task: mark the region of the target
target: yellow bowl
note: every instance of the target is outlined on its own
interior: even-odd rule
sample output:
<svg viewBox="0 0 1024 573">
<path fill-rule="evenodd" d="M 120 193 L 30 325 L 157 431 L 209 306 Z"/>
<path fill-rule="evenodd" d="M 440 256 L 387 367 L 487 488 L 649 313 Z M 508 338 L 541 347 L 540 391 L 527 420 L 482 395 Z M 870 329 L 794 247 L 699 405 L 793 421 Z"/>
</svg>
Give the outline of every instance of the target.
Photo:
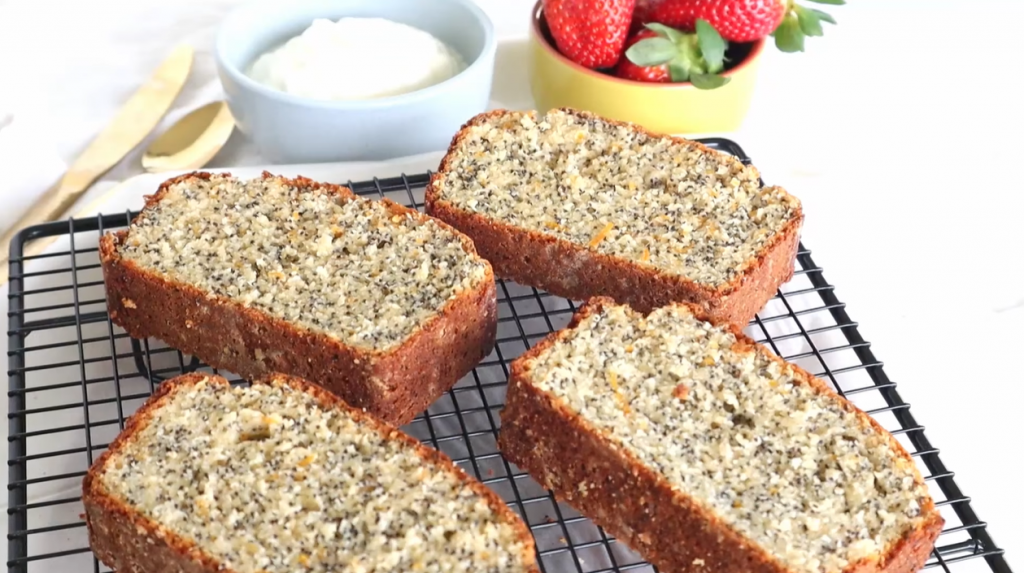
<svg viewBox="0 0 1024 573">
<path fill-rule="evenodd" d="M 636 123 L 654 132 L 673 134 L 726 132 L 738 129 L 748 111 L 764 46 L 763 39 L 751 45 L 745 58 L 738 65 L 722 74 L 731 79 L 725 86 L 712 90 L 701 90 L 688 83 L 647 83 L 622 79 L 580 66 L 560 54 L 548 39 L 540 2 L 533 9 L 528 64 L 532 93 L 538 110 L 566 107 L 589 111 L 610 119 Z"/>
</svg>

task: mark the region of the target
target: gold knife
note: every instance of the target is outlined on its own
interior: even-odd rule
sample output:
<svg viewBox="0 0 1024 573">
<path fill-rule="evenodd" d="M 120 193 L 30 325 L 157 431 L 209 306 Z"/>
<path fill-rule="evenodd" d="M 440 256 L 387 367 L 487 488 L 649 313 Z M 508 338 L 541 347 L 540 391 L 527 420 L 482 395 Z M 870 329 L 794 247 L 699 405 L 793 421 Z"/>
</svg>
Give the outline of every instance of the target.
<svg viewBox="0 0 1024 573">
<path fill-rule="evenodd" d="M 65 213 L 93 182 L 114 166 L 149 135 L 169 109 L 187 80 L 195 52 L 190 45 L 177 46 L 145 84 L 124 104 L 115 117 L 72 164 L 59 183 L 44 194 L 0 239 L 0 247 L 3 251 L 1 264 L 6 275 L 8 264 L 10 242 L 18 232 L 26 227 L 55 220 Z"/>
</svg>

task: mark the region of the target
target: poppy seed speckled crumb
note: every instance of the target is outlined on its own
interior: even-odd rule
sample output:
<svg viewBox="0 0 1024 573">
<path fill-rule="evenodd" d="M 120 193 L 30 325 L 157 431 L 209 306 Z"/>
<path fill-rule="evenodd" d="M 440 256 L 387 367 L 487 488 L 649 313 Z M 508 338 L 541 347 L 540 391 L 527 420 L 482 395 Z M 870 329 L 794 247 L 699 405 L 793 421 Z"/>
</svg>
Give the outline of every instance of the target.
<svg viewBox="0 0 1024 573">
<path fill-rule="evenodd" d="M 657 137 L 625 126 L 554 110 L 543 117 L 525 113 L 511 114 L 499 123 L 483 123 L 470 127 L 448 166 L 449 171 L 439 186 L 438 198 L 466 210 L 589 247 L 601 253 L 629 259 L 711 286 L 727 282 L 747 267 L 761 248 L 795 215 L 797 202 L 778 187 L 761 188 L 757 170 L 728 155 L 696 145 L 684 146 L 669 138 Z"/>
<path fill-rule="evenodd" d="M 345 198 L 321 189 L 299 194 L 287 178 L 261 178 L 247 181 L 221 175 L 202 180 L 189 180 L 170 186 L 160 201 L 133 221 L 120 252 L 121 257 L 176 280 L 225 297 L 356 347 L 384 351 L 405 340 L 444 303 L 486 278 L 487 264 L 466 250 L 456 236 L 431 219 L 395 213 L 380 202 L 354 197 Z"/>
<path fill-rule="evenodd" d="M 677 304 L 657 309 L 646 316 L 606 299 L 596 299 L 582 310 L 569 329 L 552 335 L 514 363 L 506 410 L 502 412 L 502 452 L 541 481 L 570 497 L 606 499 L 598 489 L 606 486 L 600 474 L 573 484 L 561 470 L 573 461 L 553 461 L 544 452 L 556 447 L 583 450 L 579 443 L 560 443 L 566 434 L 527 414 L 535 396 L 553 416 L 566 417 L 634 467 L 644 467 L 665 490 L 684 497 L 712 520 L 745 540 L 785 570 L 801 573 L 839 572 L 862 561 L 880 560 L 909 537 L 932 531 L 941 520 L 913 460 L 888 433 L 808 374 L 778 359 L 731 327 L 716 326 L 694 315 L 692 307 Z M 651 522 L 614 522 L 605 526 L 636 528 L 641 542 Z M 599 515 L 618 516 L 627 513 L 610 502 Z M 685 546 L 688 532 L 679 530 L 676 541 Z M 654 562 L 669 571 L 676 562 Z M 711 555 L 697 553 L 692 558 L 715 560 Z M 629 498 L 645 499 L 641 494 L 621 492 Z M 600 462 L 582 462 L 589 467 L 600 467 Z"/>
<path fill-rule="evenodd" d="M 160 563 L 164 570 L 203 558 L 211 560 L 202 571 L 229 569 L 241 573 L 356 571 L 412 571 L 437 573 L 465 568 L 488 573 L 535 572 L 533 544 L 527 528 L 499 498 L 433 450 L 351 408 L 301 380 L 278 376 L 247 387 L 231 387 L 222 378 L 195 374 L 170 381 L 91 470 L 84 489 L 91 543 L 104 562 L 119 571 L 146 565 L 135 551 L 141 546 L 147 556 L 170 546 L 178 548 L 171 563 Z M 118 526 L 109 520 L 119 507 L 143 522 L 133 534 L 149 538 L 136 546 L 112 535 Z"/>
<path fill-rule="evenodd" d="M 474 367 L 493 348 L 497 319 L 496 287 L 491 266 L 477 254 L 470 240 L 446 224 L 389 201 L 360 198 L 345 188 L 301 178 L 289 179 L 268 174 L 249 180 L 206 173 L 194 173 L 166 181 L 127 230 L 104 235 L 99 245 L 111 319 L 135 338 L 154 337 L 212 366 L 250 378 L 273 372 L 292 374 L 322 384 L 350 403 L 396 425 L 405 424 Z"/>
<path fill-rule="evenodd" d="M 473 118 L 456 136 L 426 192 L 426 211 L 468 234 L 499 275 L 572 299 L 607 296 L 645 311 L 672 302 L 696 302 L 720 319 L 743 325 L 791 275 L 803 215 L 799 201 L 779 187 L 762 187 L 757 170 L 730 155 L 684 139 L 653 134 L 635 125 L 607 120 L 579 110 L 554 110 L 544 113 L 497 110 Z"/>
</svg>

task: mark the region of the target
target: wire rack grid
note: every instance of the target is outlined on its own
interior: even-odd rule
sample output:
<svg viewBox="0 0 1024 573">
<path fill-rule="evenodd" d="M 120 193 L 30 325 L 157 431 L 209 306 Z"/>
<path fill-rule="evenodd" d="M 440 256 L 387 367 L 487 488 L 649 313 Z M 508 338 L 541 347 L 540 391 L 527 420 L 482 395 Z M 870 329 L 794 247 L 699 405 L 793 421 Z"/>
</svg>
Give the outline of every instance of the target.
<svg viewBox="0 0 1024 573">
<path fill-rule="evenodd" d="M 8 572 L 70 571 L 107 571 L 90 553 L 81 513 L 80 482 L 88 467 L 162 380 L 190 371 L 214 371 L 156 340 L 134 340 L 108 319 L 96 247 L 99 234 L 127 225 L 134 212 L 36 226 L 23 232 L 11 247 L 9 296 L 8 370 Z M 507 281 L 499 281 L 499 330 L 495 350 L 443 397 L 403 429 L 444 453 L 501 495 L 532 529 L 544 573 L 653 572 L 642 558 L 555 497 L 502 457 L 495 446 L 510 361 L 553 330 L 566 326 L 578 303 Z M 951 572 L 988 571 L 1010 573 L 1007 563 L 957 484 L 883 368 L 806 248 L 800 245 L 795 275 L 747 327 L 747 333 L 777 354 L 816 374 L 892 432 L 917 462 L 947 523 L 925 568 Z M 384 197 L 420 209 L 429 173 L 348 184 L 358 195 Z M 59 236 L 58 247 L 36 257 L 22 257 L 24 243 L 47 236 Z M 712 139 L 703 142 L 749 162 L 741 149 L 730 140 Z"/>
</svg>

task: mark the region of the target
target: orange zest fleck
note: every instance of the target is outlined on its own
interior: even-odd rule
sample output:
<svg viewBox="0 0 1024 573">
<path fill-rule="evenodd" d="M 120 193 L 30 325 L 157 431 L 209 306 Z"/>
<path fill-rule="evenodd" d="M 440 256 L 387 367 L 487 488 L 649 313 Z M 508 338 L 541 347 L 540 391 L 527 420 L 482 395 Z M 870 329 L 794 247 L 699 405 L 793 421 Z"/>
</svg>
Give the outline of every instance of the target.
<svg viewBox="0 0 1024 573">
<path fill-rule="evenodd" d="M 616 373 L 612 370 L 608 370 L 608 380 L 616 400 L 623 411 L 627 415 L 631 412 L 631 408 L 622 393 L 619 385 Z"/>
<path fill-rule="evenodd" d="M 548 228 L 557 230 L 562 229 L 562 226 L 557 223 L 553 221 L 547 221 L 543 224 Z"/>
<path fill-rule="evenodd" d="M 308 455 L 299 462 L 298 463 L 299 467 L 304 467 L 308 466 L 313 462 L 315 458 L 314 455 L 310 454 L 311 455 Z"/>
<path fill-rule="evenodd" d="M 590 242 L 589 245 L 590 248 L 595 248 L 604 240 L 614 227 L 613 223 L 609 222 L 596 234 Z"/>
<path fill-rule="evenodd" d="M 645 248 L 641 257 L 641 261 L 648 261 L 650 258 L 650 253 L 648 248 Z"/>
<path fill-rule="evenodd" d="M 688 395 L 689 391 L 689 387 L 684 383 L 680 383 L 674 388 L 673 392 L 673 396 L 681 401 L 685 401 Z"/>
<path fill-rule="evenodd" d="M 298 561 L 301 566 L 308 567 L 310 564 L 310 557 L 304 554 L 300 554 L 298 557 Z"/>
<path fill-rule="evenodd" d="M 712 357 L 708 356 L 703 359 L 703 360 L 702 364 L 706 366 L 711 366 L 715 364 L 715 360 Z"/>
</svg>

